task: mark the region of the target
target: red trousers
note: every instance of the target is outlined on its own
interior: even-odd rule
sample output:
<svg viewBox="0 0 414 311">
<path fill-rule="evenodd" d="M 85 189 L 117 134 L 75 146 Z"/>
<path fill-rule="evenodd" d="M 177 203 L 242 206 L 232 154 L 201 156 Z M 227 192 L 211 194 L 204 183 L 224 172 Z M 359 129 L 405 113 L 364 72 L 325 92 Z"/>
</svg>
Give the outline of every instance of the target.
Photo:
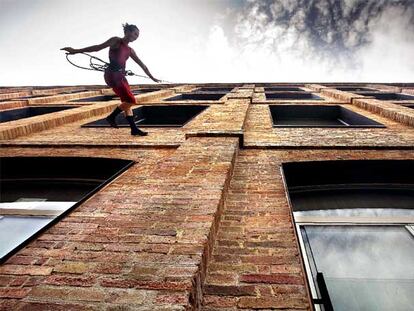
<svg viewBox="0 0 414 311">
<path fill-rule="evenodd" d="M 134 96 L 130 89 L 130 88 L 129 84 L 124 75 L 120 72 L 116 72 L 107 70 L 106 72 L 105 70 L 104 78 L 107 85 L 112 88 L 115 93 L 115 94 L 119 96 L 122 102 L 133 103 L 131 104 L 136 104 L 136 101 Z"/>
</svg>

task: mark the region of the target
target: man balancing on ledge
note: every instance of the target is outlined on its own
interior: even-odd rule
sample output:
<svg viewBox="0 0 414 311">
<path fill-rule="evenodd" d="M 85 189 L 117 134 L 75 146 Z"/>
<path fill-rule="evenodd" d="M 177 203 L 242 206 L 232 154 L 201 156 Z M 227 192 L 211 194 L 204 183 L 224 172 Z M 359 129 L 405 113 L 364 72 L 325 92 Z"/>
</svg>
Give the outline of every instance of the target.
<svg viewBox="0 0 414 311">
<path fill-rule="evenodd" d="M 154 82 L 161 82 L 161 80 L 154 78 L 145 65 L 138 57 L 133 49 L 127 45 L 128 43 L 136 40 L 139 36 L 139 30 L 136 25 L 131 25 L 127 23 L 123 25 L 124 34 L 123 38 L 117 37 L 113 37 L 101 44 L 87 47 L 80 49 L 76 49 L 69 47 L 62 48 L 61 50 L 67 51 L 69 54 L 73 54 L 87 52 L 94 52 L 99 51 L 110 46 L 109 53 L 109 58 L 110 62 L 109 66 L 105 69 L 104 78 L 107 85 L 112 88 L 116 95 L 120 96 L 121 103 L 106 119 L 109 124 L 113 127 L 118 127 L 115 121 L 116 116 L 123 111 L 131 129 L 131 135 L 136 135 L 145 136 L 147 133 L 139 129 L 136 125 L 133 119 L 133 113 L 131 107 L 136 104 L 136 100 L 125 77 L 125 67 L 126 61 L 130 56 Z"/>
</svg>

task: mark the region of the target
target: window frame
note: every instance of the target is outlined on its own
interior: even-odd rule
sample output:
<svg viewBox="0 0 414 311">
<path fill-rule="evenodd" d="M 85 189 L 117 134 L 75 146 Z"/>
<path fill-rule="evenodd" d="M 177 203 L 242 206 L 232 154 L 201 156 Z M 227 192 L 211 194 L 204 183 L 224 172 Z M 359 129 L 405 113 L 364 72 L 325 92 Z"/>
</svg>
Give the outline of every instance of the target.
<svg viewBox="0 0 414 311">
<path fill-rule="evenodd" d="M 390 216 L 378 218 L 379 217 L 368 217 L 370 216 L 362 217 L 349 216 L 339 217 L 323 217 L 305 216 L 296 216 L 292 210 L 292 215 L 296 232 L 305 270 L 306 278 L 310 289 L 311 301 L 315 310 L 315 311 L 332 310 L 332 309 L 321 307 L 324 304 L 317 301 L 321 299 L 319 291 L 319 287 L 316 283 L 312 272 L 311 263 L 312 258 L 310 258 L 306 249 L 304 238 L 302 234 L 302 227 L 309 226 L 395 226 L 404 227 L 414 238 L 414 216 Z M 298 217 L 299 220 L 295 219 Z"/>
<path fill-rule="evenodd" d="M 310 225 L 335 225 L 366 226 L 373 225 L 371 226 L 388 225 L 392 226 L 399 225 L 403 225 L 414 237 L 414 216 L 393 216 L 379 217 L 365 216 L 359 217 L 351 216 L 337 217 L 327 216 L 323 217 L 313 216 L 295 216 L 295 212 L 290 195 L 287 177 L 284 167 L 284 164 L 293 163 L 299 163 L 302 161 L 284 162 L 280 163 L 279 170 L 288 206 L 290 210 L 291 219 L 297 240 L 297 244 L 301 255 L 300 257 L 306 278 L 307 283 L 307 287 L 311 305 L 315 311 L 330 311 L 334 308 L 325 308 L 322 303 L 317 303 L 317 301 L 322 299 L 318 295 L 318 289 L 315 283 L 310 265 L 309 257 L 306 251 L 305 243 L 301 231 L 301 226 Z M 362 160 L 344 160 L 348 161 L 407 161 L 407 159 L 395 160 L 383 160 L 377 159 L 373 160 L 367 159 Z M 344 161 L 342 160 L 330 160 L 325 162 Z M 319 161 L 311 161 L 315 163 Z"/>
</svg>

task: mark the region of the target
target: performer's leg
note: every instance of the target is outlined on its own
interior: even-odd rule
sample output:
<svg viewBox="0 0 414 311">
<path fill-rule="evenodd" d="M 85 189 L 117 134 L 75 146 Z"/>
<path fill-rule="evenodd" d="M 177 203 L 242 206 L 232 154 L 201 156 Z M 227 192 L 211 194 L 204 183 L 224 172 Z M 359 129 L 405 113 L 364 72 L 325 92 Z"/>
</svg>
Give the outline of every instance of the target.
<svg viewBox="0 0 414 311">
<path fill-rule="evenodd" d="M 137 127 L 133 118 L 133 113 L 131 107 L 135 104 L 131 103 L 124 103 L 126 107 L 126 109 L 124 109 L 125 115 L 126 113 L 126 118 L 128 122 L 130 125 L 131 131 L 131 135 L 137 135 L 144 136 L 148 135 L 148 133 L 141 130 Z"/>
<path fill-rule="evenodd" d="M 118 125 L 117 125 L 115 120 L 117 115 L 121 112 L 123 111 L 120 107 L 122 104 L 115 108 L 111 114 L 106 117 L 106 121 L 110 124 L 111 127 L 118 128 Z"/>
<path fill-rule="evenodd" d="M 105 71 L 104 77 L 106 84 L 112 88 L 116 95 L 121 97 L 121 93 L 122 93 L 119 87 L 120 81 L 122 81 L 122 75 L 108 71 Z M 121 112 L 122 112 L 122 108 L 121 105 L 119 105 L 106 117 L 106 121 L 111 125 L 109 126 L 116 128 L 118 127 L 115 120 L 117 115 Z"/>
<path fill-rule="evenodd" d="M 122 101 L 113 111 L 111 114 L 106 117 L 106 121 L 110 124 L 111 127 L 117 128 L 118 126 L 115 121 L 116 117 L 119 113 L 123 111 L 125 115 L 125 117 L 129 115 L 132 115 L 132 110 L 130 109 L 130 105 L 128 102 L 136 103 L 135 98 L 132 93 L 129 89 L 129 86 L 126 82 L 126 86 L 124 83 L 119 83 L 119 85 L 118 86 L 114 86 L 113 89 L 114 93 L 120 97 Z M 126 110 L 131 110 L 129 111 Z"/>
<path fill-rule="evenodd" d="M 130 115 L 132 115 L 132 111 L 131 106 L 135 104 L 132 103 L 124 102 L 122 102 L 118 107 L 124 112 L 125 116 Z"/>
<path fill-rule="evenodd" d="M 136 102 L 135 97 L 131 91 L 128 83 L 126 79 L 124 78 L 113 88 L 114 92 L 120 97 L 122 102 L 113 112 L 109 117 L 108 115 L 107 121 L 112 125 L 115 121 L 116 116 L 119 112 L 124 111 L 127 120 L 130 126 L 131 130 L 131 135 L 135 135 L 146 136 L 148 133 L 140 130 L 136 125 L 133 119 L 133 113 L 131 108 Z"/>
</svg>

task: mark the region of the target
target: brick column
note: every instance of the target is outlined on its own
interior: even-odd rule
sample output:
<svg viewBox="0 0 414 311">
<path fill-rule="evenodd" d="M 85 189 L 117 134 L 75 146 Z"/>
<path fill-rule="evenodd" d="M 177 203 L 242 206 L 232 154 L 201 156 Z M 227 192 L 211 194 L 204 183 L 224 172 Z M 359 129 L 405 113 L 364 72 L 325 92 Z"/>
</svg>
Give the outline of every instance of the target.
<svg viewBox="0 0 414 311">
<path fill-rule="evenodd" d="M 138 163 L 56 225 L 48 230 L 32 243 L 20 251 L 0 267 L 0 308 L 34 310 L 40 309 L 67 310 L 95 310 L 105 308 L 135 308 L 144 307 L 150 310 L 189 310 L 197 307 L 201 299 L 201 287 L 214 238 L 233 164 L 238 148 L 238 138 L 194 138 L 186 140 L 171 157 L 155 165 L 150 172 L 143 173 Z"/>
</svg>

